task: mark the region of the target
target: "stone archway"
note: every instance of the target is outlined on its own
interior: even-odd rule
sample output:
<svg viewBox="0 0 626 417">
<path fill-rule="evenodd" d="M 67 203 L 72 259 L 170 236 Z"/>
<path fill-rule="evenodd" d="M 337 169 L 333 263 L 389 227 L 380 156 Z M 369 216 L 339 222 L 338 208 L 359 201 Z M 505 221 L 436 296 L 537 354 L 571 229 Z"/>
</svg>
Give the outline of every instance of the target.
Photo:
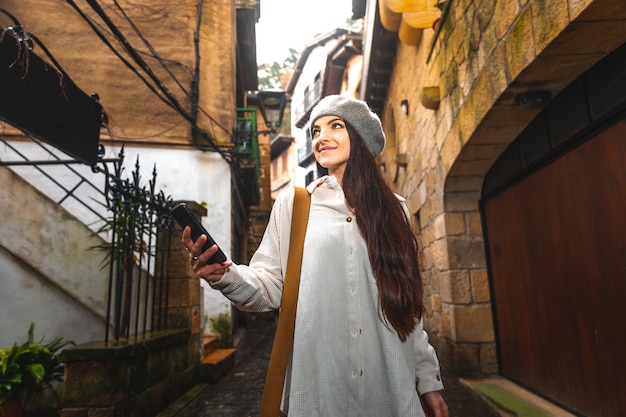
<svg viewBox="0 0 626 417">
<path fill-rule="evenodd" d="M 546 19 L 536 15 L 520 16 L 516 24 L 532 46 L 527 45 L 516 54 L 514 39 L 505 39 L 492 55 L 499 58 L 487 63 L 477 77 L 472 90 L 467 96 L 442 146 L 438 170 L 442 185 L 442 212 L 434 218 L 440 230 L 434 241 L 442 255 L 437 266 L 441 297 L 442 335 L 446 338 L 444 351 L 459 375 L 474 376 L 497 372 L 497 363 L 479 203 L 484 175 L 507 146 L 516 138 L 541 110 L 542 106 L 520 100 L 519 93 L 547 91 L 554 96 L 608 53 L 626 41 L 626 6 L 615 0 L 596 0 L 585 5 L 586 9 L 569 10 L 569 16 L 579 13 L 576 18 L 564 24 L 556 34 L 543 33 Z M 535 50 L 536 55 L 522 53 Z"/>
</svg>

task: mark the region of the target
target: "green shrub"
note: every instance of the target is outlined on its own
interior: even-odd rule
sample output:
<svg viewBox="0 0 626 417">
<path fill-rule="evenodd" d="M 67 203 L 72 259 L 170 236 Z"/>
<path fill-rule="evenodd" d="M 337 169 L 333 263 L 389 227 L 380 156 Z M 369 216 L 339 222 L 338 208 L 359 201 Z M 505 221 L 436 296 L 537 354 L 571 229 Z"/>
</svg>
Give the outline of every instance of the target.
<svg viewBox="0 0 626 417">
<path fill-rule="evenodd" d="M 210 323 L 212 331 L 218 336 L 219 340 L 218 346 L 223 349 L 228 348 L 232 346 L 232 330 L 230 313 L 226 312 L 221 312 L 218 316 L 210 318 Z"/>
<path fill-rule="evenodd" d="M 69 344 L 75 344 L 71 342 L 64 342 L 61 338 L 57 338 L 48 343 L 44 344 L 43 339 L 39 342 L 34 342 L 34 324 L 31 324 L 28 334 L 28 340 L 19 346 L 16 342 L 11 348 L 0 349 L 0 404 L 12 398 L 17 400 L 24 406 L 31 394 L 40 392 L 46 389 L 53 389 L 52 383 L 56 381 L 62 381 L 64 369 L 57 352 Z"/>
</svg>

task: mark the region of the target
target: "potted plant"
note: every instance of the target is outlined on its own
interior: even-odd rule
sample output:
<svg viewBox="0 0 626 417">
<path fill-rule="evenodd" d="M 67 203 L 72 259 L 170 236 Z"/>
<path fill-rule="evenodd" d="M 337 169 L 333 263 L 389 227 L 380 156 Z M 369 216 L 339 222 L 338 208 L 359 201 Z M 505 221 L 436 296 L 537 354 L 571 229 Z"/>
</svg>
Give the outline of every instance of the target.
<svg viewBox="0 0 626 417">
<path fill-rule="evenodd" d="M 50 388 L 54 393 L 58 403 L 60 403 L 52 385 L 56 381 L 63 381 L 63 364 L 59 361 L 58 351 L 72 342 L 64 342 L 61 337 L 44 344 L 43 339 L 39 342 L 34 342 L 34 324 L 31 324 L 28 334 L 28 340 L 19 346 L 16 342 L 12 348 L 0 349 L 0 417 L 22 416 L 26 405 L 30 396 L 35 393 L 39 393 Z"/>
</svg>

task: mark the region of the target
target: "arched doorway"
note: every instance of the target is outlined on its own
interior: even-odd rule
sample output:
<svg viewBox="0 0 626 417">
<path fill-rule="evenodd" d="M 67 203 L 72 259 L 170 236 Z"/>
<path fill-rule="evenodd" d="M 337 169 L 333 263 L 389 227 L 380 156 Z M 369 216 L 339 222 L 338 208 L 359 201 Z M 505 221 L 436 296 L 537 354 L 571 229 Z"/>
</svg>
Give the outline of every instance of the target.
<svg viewBox="0 0 626 417">
<path fill-rule="evenodd" d="M 500 373 L 581 415 L 598 416 L 613 416 L 626 414 L 626 386 L 620 381 L 626 370 L 626 362 L 622 350 L 626 343 L 622 321 L 626 314 L 626 305 L 622 298 L 626 290 L 626 192 L 626 69 L 626 44 L 596 65 L 562 91 L 547 106 L 500 156 L 486 175 L 482 191 L 481 207 L 486 245 L 487 264 L 490 278 Z"/>
</svg>

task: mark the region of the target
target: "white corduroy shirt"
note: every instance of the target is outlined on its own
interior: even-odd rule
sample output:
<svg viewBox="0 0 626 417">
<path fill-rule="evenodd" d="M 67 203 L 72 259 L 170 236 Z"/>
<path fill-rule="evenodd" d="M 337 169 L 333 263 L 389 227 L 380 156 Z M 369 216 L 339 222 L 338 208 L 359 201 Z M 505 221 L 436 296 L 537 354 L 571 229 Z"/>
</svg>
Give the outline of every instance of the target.
<svg viewBox="0 0 626 417">
<path fill-rule="evenodd" d="M 443 389 L 438 360 L 421 323 L 405 342 L 401 342 L 396 333 L 384 324 L 379 306 L 377 285 L 370 265 L 366 244 L 359 232 L 355 215 L 347 208 L 342 188 L 334 177 L 325 176 L 306 187 L 312 197 L 304 250 L 292 355 L 283 398 L 283 411 L 291 417 L 424 417 L 418 394 Z M 218 289 L 240 309 L 253 312 L 268 311 L 280 307 L 283 284 L 283 273 L 286 269 L 294 191 L 290 189 L 281 193 L 275 202 L 264 237 L 249 266 L 235 265 L 217 282 L 212 283 L 213 288 Z"/>
</svg>

